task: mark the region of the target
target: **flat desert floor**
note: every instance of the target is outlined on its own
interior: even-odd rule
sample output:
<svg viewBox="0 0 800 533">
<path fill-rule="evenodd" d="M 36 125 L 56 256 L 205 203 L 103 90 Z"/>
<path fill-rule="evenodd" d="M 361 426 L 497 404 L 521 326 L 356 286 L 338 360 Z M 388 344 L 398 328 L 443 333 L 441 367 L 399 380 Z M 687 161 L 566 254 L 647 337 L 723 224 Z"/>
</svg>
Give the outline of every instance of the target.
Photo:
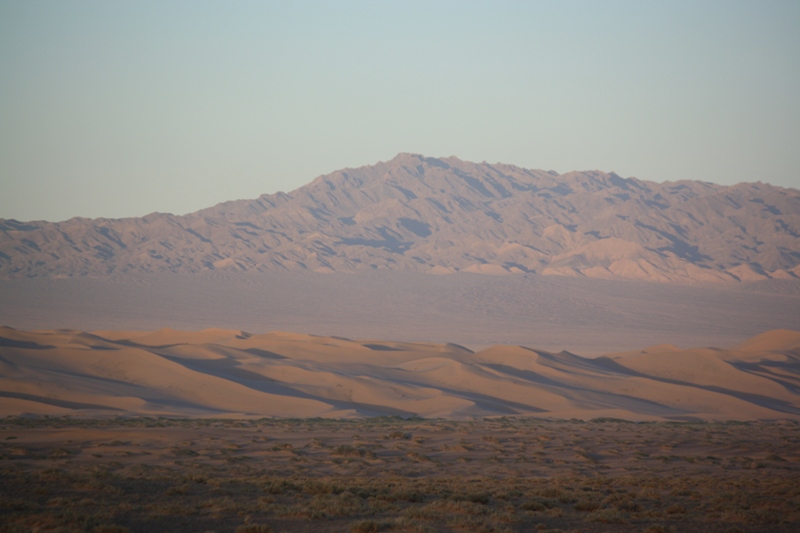
<svg viewBox="0 0 800 533">
<path fill-rule="evenodd" d="M 797 422 L 701 423 L 679 422 L 633 423 L 604 418 L 590 422 L 501 418 L 459 422 L 383 417 L 354 420 L 188 420 L 141 417 L 99 420 L 63 418 L 5 418 L 0 423 L 0 531 L 187 532 L 450 532 L 794 532 L 800 529 L 800 426 Z"/>
<path fill-rule="evenodd" d="M 800 280 L 772 280 L 748 283 L 683 286 L 669 284 L 531 275 L 492 276 L 466 273 L 436 275 L 397 271 L 377 271 L 356 274 L 276 273 L 133 274 L 94 278 L 0 280 L 0 324 L 20 329 L 131 330 L 145 331 L 166 328 L 197 331 L 211 327 L 239 329 L 256 334 L 277 330 L 329 336 L 414 342 L 458 343 L 475 351 L 497 344 L 525 345 L 553 352 L 565 350 L 584 356 L 638 349 L 667 342 L 681 348 L 733 346 L 753 336 L 774 329 L 800 329 Z"/>
</svg>

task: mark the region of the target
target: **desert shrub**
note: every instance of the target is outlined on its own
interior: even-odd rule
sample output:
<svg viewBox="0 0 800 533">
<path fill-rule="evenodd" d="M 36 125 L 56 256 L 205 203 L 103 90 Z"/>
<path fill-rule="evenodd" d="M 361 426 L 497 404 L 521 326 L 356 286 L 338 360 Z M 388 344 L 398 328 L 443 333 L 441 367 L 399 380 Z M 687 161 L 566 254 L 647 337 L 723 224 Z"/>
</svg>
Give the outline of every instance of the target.
<svg viewBox="0 0 800 533">
<path fill-rule="evenodd" d="M 557 488 L 552 487 L 548 487 L 540 490 L 538 495 L 548 498 L 557 498 L 561 496 L 562 492 Z"/>
<path fill-rule="evenodd" d="M 102 525 L 98 526 L 93 529 L 93 533 L 128 533 L 129 529 L 125 527 L 117 525 Z"/>
<path fill-rule="evenodd" d="M 522 509 L 530 511 L 534 511 L 539 512 L 544 511 L 548 508 L 543 502 L 535 500 L 527 502 L 522 505 Z"/>
<path fill-rule="evenodd" d="M 349 445 L 341 445 L 334 449 L 331 453 L 332 455 L 342 457 L 347 457 L 362 458 L 360 457 L 374 458 L 375 454 L 371 451 L 359 449 Z"/>
<path fill-rule="evenodd" d="M 338 485 L 330 483 L 327 483 L 315 480 L 307 480 L 302 486 L 302 491 L 307 494 L 313 495 L 326 494 L 340 494 L 344 492 L 344 488 Z"/>
<path fill-rule="evenodd" d="M 656 524 L 647 527 L 642 533 L 673 533 L 673 529 L 660 524 Z"/>
<path fill-rule="evenodd" d="M 577 511 L 589 512 L 598 510 L 601 506 L 600 502 L 583 500 L 577 502 L 572 508 Z"/>
<path fill-rule="evenodd" d="M 601 509 L 590 514 L 586 519 L 588 522 L 595 522 L 615 524 L 625 523 L 624 516 L 616 509 Z"/>
<path fill-rule="evenodd" d="M 747 511 L 747 518 L 749 522 L 756 522 L 776 524 L 782 521 L 782 513 L 776 509 L 770 508 L 760 508 Z"/>
<path fill-rule="evenodd" d="M 236 528 L 235 533 L 273 533 L 273 530 L 270 526 L 262 524 L 246 524 L 240 526 Z"/>
<path fill-rule="evenodd" d="M 616 508 L 621 511 L 636 512 L 641 511 L 641 505 L 633 500 L 627 499 L 623 499 L 625 500 L 618 501 L 615 505 Z"/>
<path fill-rule="evenodd" d="M 354 487 L 347 487 L 346 491 L 360 498 L 365 499 L 378 495 L 378 490 L 374 488 Z"/>
<path fill-rule="evenodd" d="M 48 455 L 49 458 L 60 458 L 67 457 L 73 454 L 72 452 L 62 447 L 59 447 L 52 450 Z"/>
<path fill-rule="evenodd" d="M 178 456 L 189 456 L 191 457 L 200 455 L 197 452 L 189 448 L 174 448 L 173 453 Z"/>
<path fill-rule="evenodd" d="M 403 512 L 404 521 L 413 519 L 424 520 L 439 520 L 443 518 L 444 514 L 439 508 L 432 505 L 432 504 L 421 506 L 413 506 L 406 508 Z"/>
<path fill-rule="evenodd" d="M 186 479 L 197 484 L 205 484 L 208 482 L 208 478 L 205 476 L 197 474 L 193 474 L 186 477 Z"/>
<path fill-rule="evenodd" d="M 189 486 L 185 484 L 181 485 L 168 488 L 165 492 L 166 495 L 183 495 L 187 494 L 189 490 Z"/>
<path fill-rule="evenodd" d="M 340 495 L 320 494 L 314 496 L 311 501 L 295 506 L 295 515 L 300 516 L 308 516 L 313 519 L 354 516 L 361 514 L 367 510 L 367 507 L 362 500 L 348 492 L 345 492 Z"/>
<path fill-rule="evenodd" d="M 437 530 L 433 528 L 427 524 L 421 523 L 409 517 L 402 517 L 396 521 L 397 526 L 410 533 L 437 533 Z"/>
<path fill-rule="evenodd" d="M 431 460 L 430 458 L 426 456 L 416 452 L 411 452 L 407 454 L 406 453 L 406 457 L 412 461 L 417 462 L 430 462 Z"/>
<path fill-rule="evenodd" d="M 362 520 L 352 525 L 351 529 L 351 533 L 373 533 L 386 530 L 391 528 L 391 524 L 387 522 L 380 522 L 372 520 Z"/>
<path fill-rule="evenodd" d="M 478 493 L 472 493 L 467 495 L 467 500 L 479 504 L 488 505 L 491 499 L 490 493 L 484 492 Z"/>
<path fill-rule="evenodd" d="M 577 498 L 575 498 L 572 494 L 564 493 L 557 498 L 560 503 L 565 504 L 573 504 L 577 502 Z"/>
<path fill-rule="evenodd" d="M 654 489 L 648 488 L 644 488 L 639 491 L 638 497 L 641 498 L 656 501 L 660 501 L 661 497 L 660 493 Z"/>
<path fill-rule="evenodd" d="M 456 514 L 469 515 L 486 515 L 489 511 L 485 506 L 467 501 L 438 500 L 427 505 L 422 509 L 427 512 L 431 516 L 440 515 L 435 518 L 437 519 L 441 516 L 451 516 Z"/>
<path fill-rule="evenodd" d="M 454 501 L 467 501 L 480 504 L 486 505 L 490 502 L 491 498 L 491 494 L 487 492 L 478 492 L 476 493 L 472 493 L 462 494 L 464 493 L 454 494 L 450 495 L 450 499 Z"/>
<path fill-rule="evenodd" d="M 283 479 L 275 479 L 271 480 L 267 480 L 263 485 L 263 489 L 266 493 L 271 494 L 284 494 L 288 492 L 298 490 L 298 487 L 293 483 Z"/>
<path fill-rule="evenodd" d="M 389 501 L 405 501 L 413 503 L 420 503 L 425 501 L 426 496 L 423 492 L 411 490 L 400 490 L 402 491 L 393 492 L 382 498 Z"/>
</svg>

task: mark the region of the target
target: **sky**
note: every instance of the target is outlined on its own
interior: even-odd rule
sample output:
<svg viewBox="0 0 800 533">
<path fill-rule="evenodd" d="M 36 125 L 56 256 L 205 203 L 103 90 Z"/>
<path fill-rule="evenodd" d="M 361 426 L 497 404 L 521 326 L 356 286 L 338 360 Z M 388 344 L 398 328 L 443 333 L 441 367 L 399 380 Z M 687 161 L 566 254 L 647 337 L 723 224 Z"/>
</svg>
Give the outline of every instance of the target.
<svg viewBox="0 0 800 533">
<path fill-rule="evenodd" d="M 596 169 L 653 181 L 695 179 L 725 184 L 759 181 L 800 189 L 800 3 L 795 0 L 531 1 L 226 1 L 0 0 L 0 218 L 61 221 L 75 216 L 118 218 L 161 212 L 184 214 L 225 201 L 296 189 L 325 173 L 389 160 L 401 151 L 565 172 Z"/>
</svg>

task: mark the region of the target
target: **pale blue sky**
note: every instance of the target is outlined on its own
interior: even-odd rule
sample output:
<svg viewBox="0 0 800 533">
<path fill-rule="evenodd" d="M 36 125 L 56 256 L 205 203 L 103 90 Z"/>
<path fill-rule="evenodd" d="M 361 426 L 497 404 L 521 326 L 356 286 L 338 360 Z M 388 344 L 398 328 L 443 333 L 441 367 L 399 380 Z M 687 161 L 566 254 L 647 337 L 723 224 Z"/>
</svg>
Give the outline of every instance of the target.
<svg viewBox="0 0 800 533">
<path fill-rule="evenodd" d="M 183 214 L 224 201 L 297 188 L 321 174 L 390 159 L 402 151 L 560 171 L 598 169 L 655 181 L 697 179 L 726 184 L 759 180 L 800 189 L 800 2 L 769 0 L 467 2 L 400 1 L 55 1 L 0 0 L 0 218 L 63 220 L 73 216 L 102 217 L 140 216 L 155 211 Z"/>
</svg>

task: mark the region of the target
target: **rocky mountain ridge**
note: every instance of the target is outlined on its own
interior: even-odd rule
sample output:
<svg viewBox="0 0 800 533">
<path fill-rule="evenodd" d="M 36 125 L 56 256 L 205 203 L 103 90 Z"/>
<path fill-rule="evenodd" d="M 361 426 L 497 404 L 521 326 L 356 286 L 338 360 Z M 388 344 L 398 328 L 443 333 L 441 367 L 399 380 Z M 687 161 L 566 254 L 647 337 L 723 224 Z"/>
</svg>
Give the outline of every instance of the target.
<svg viewBox="0 0 800 533">
<path fill-rule="evenodd" d="M 402 153 L 390 161 L 327 174 L 290 193 L 277 193 L 250 200 L 229 201 L 185 216 L 155 213 L 137 219 L 71 219 L 60 223 L 0 220 L 0 277 L 55 277 L 136 272 L 197 272 L 210 270 L 267 271 L 293 270 L 354 272 L 375 269 L 401 269 L 442 274 L 460 271 L 490 274 L 528 273 L 673 282 L 749 281 L 770 278 L 800 278 L 800 191 L 753 182 L 729 186 L 686 180 L 660 184 L 598 171 L 558 173 L 519 168 L 512 165 L 464 162 L 456 158 L 434 158 Z"/>
</svg>

